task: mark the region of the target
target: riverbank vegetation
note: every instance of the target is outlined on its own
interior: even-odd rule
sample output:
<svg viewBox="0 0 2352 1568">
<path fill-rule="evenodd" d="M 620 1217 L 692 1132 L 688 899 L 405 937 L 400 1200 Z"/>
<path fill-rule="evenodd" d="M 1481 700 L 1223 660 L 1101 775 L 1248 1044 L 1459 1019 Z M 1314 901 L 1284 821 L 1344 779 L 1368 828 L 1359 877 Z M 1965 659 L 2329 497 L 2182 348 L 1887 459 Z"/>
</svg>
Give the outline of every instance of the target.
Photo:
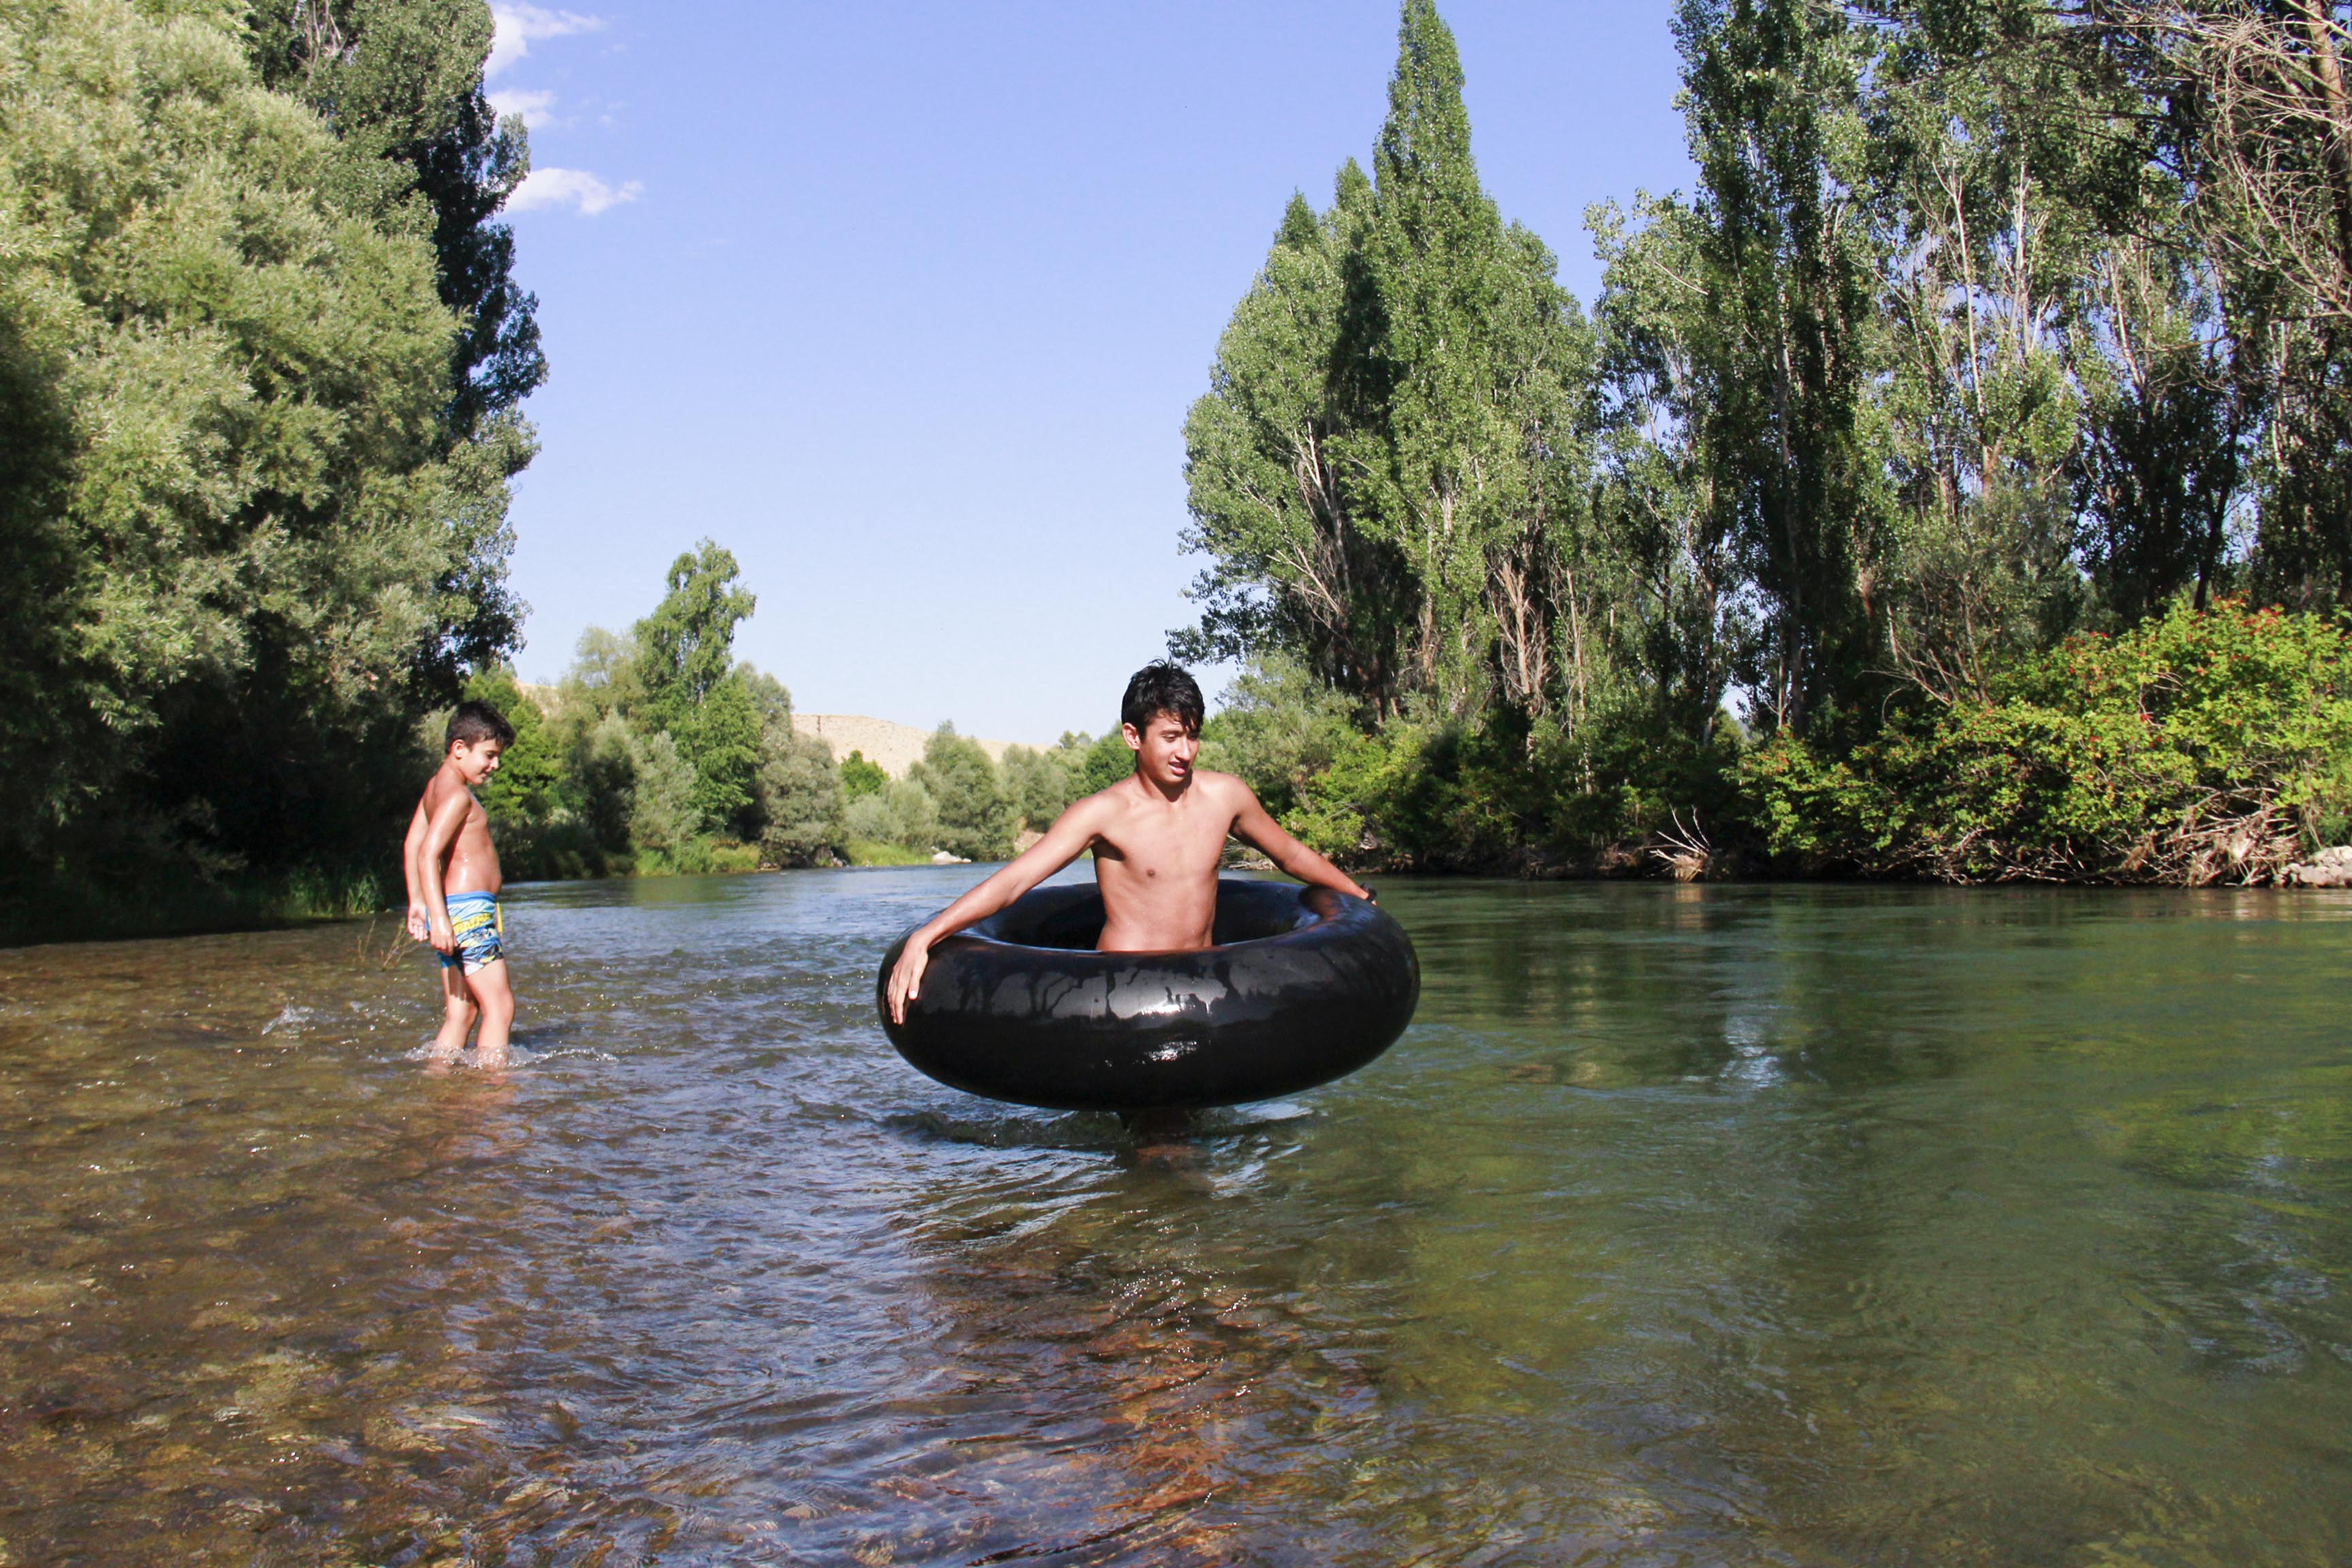
<svg viewBox="0 0 2352 1568">
<path fill-rule="evenodd" d="M 896 780 L 856 752 L 837 762 L 825 741 L 793 730 L 790 693 L 775 678 L 732 658 L 736 628 L 757 606 L 730 552 L 709 541 L 675 561 L 657 607 L 625 635 L 590 628 L 559 686 L 527 689 L 501 666 L 469 679 L 466 694 L 493 703 L 516 725 L 517 740 L 483 791 L 509 876 L 517 879 L 625 874 L 695 873 L 816 865 L 929 863 L 936 855 L 982 861 L 1010 857 L 1022 833 L 1041 830 L 1111 760 L 1103 742 L 1127 753 L 1115 731 L 1099 741 L 1073 734 L 1051 751 L 1011 746 L 999 763 L 976 742 L 943 724 L 905 778 Z M 438 716 L 425 721 L 421 758 L 437 744 Z"/>
<path fill-rule="evenodd" d="M 2343 7 L 2305 0 L 2153 5 L 2111 0 L 1684 0 L 1675 12 L 1695 186 L 1591 211 L 1603 281 L 1589 311 L 1559 287 L 1546 241 L 1504 217 L 1478 183 L 1454 43 L 1431 0 L 1403 0 L 1397 68 L 1369 165 L 1343 164 L 1325 202 L 1291 201 L 1184 426 L 1198 619 L 1171 646 L 1242 668 L 1203 758 L 1239 771 L 1309 841 L 1354 865 L 1529 872 L 1636 870 L 2204 882 L 2263 880 L 2352 825 L 2345 758 L 2352 555 L 2352 132 Z M 1003 856 L 1073 796 L 1127 771 L 1116 734 L 990 758 L 947 730 L 904 780 L 795 734 L 783 686 L 732 660 L 732 633 L 752 601 L 715 544 L 682 556 L 646 621 L 587 638 L 556 689 L 522 688 L 509 669 L 525 610 L 507 588 L 509 486 L 535 447 L 520 405 L 547 373 L 500 208 L 529 170 L 527 139 L 482 94 L 492 23 L 483 0 L 263 0 L 253 6 L 65 0 L 0 14 L 0 940 L 173 929 L 377 908 L 398 894 L 394 851 L 420 772 L 419 730 L 469 689 L 507 708 L 521 733 L 490 798 L 518 877 Z"/>
<path fill-rule="evenodd" d="M 414 722 L 514 643 L 521 609 L 506 589 L 508 483 L 534 450 L 517 405 L 543 377 L 531 300 L 512 282 L 509 234 L 493 217 L 528 168 L 521 131 L 496 121 L 480 89 L 492 19 L 478 0 L 353 0 L 329 7 L 270 0 L 253 7 L 65 0 L 0 7 L 0 609 L 10 634 L 0 641 L 0 929 L 16 937 L 149 928 L 375 906 L 414 777 Z"/>
<path fill-rule="evenodd" d="M 2263 880 L 2347 827 L 2352 665 L 2352 179 L 2340 7 L 2305 4 L 2140 5 L 2053 0 L 1835 5 L 1811 0 L 1685 0 L 1675 15 L 1696 190 L 1594 208 L 1587 221 L 1606 271 L 1590 315 L 1559 287 L 1545 243 L 1503 217 L 1477 181 L 1454 42 L 1430 0 L 1405 0 L 1389 112 L 1367 170 L 1345 163 L 1324 207 L 1294 197 L 1185 426 L 1199 621 L 1171 639 L 1179 655 L 1246 662 L 1216 740 L 1301 836 L 1352 863 L 1439 869 L 1747 871 L 2193 883 Z"/>
</svg>

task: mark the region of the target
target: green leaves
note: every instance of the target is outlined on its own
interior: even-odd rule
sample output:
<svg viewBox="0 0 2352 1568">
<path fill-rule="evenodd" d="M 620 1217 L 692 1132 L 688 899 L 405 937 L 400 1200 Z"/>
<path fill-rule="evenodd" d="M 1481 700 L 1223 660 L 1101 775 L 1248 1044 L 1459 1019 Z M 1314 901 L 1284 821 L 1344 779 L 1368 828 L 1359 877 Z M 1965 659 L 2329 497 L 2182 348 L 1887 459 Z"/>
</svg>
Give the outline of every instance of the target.
<svg viewBox="0 0 2352 1568">
<path fill-rule="evenodd" d="M 378 856 L 413 791 L 407 733 L 418 714 L 455 695 L 461 666 L 492 664 L 512 642 L 520 612 L 504 587 L 506 480 L 530 457 L 529 431 L 510 416 L 484 421 L 470 440 L 453 441 L 444 424 L 461 320 L 441 300 L 436 251 L 405 214 L 355 186 L 337 138 L 310 109 L 259 82 L 245 57 L 242 12 L 77 1 L 0 7 L 0 576 L 12 633 L 0 653 L 0 690 L 25 697 L 0 723 L 0 778 L 16 802 L 7 833 L 47 864 L 272 868 Z"/>
<path fill-rule="evenodd" d="M 1000 860 L 1012 855 L 1019 819 L 1014 803 L 1007 796 L 996 767 L 976 741 L 956 735 L 952 724 L 944 724 L 928 741 L 923 760 L 909 770 L 909 779 L 929 794 L 937 814 L 937 844 L 950 853 L 974 860 Z"/>
<path fill-rule="evenodd" d="M 751 805 L 761 749 L 761 717 L 742 678 L 735 673 L 732 647 L 735 626 L 754 611 L 756 597 L 737 584 L 740 571 L 731 553 L 706 538 L 695 551 L 679 555 L 667 574 L 667 594 L 654 612 L 633 629 L 641 708 L 634 716 L 645 730 L 668 733 L 697 776 L 691 797 L 703 822 L 712 830 L 740 830 Z"/>
<path fill-rule="evenodd" d="M 758 837 L 762 857 L 772 864 L 789 867 L 823 863 L 845 843 L 847 833 L 843 786 L 829 747 L 819 737 L 794 735 L 787 723 L 769 727 L 758 774 L 758 805 L 763 821 Z"/>
<path fill-rule="evenodd" d="M 736 585 L 740 573 L 732 553 L 706 538 L 693 551 L 677 556 L 667 577 L 667 594 L 655 611 L 632 630 L 638 650 L 638 675 L 646 710 L 656 723 L 665 726 L 707 699 L 733 669 L 732 641 L 736 626 L 756 609 L 756 596 Z"/>
<path fill-rule="evenodd" d="M 2224 604 L 2207 613 L 2178 602 L 2164 616 L 2116 638 L 2087 633 L 2002 673 L 1987 700 L 1904 708 L 1877 737 L 1838 760 L 1784 735 L 1749 758 L 1747 773 L 1773 851 L 1805 866 L 1966 880 L 2252 882 L 2271 879 L 2352 810 L 2352 633 L 2321 617 Z"/>
<path fill-rule="evenodd" d="M 546 378 L 532 298 L 514 281 L 512 233 L 492 219 L 529 172 L 528 141 L 520 122 L 499 120 L 483 92 L 483 67 L 494 36 L 490 7 L 480 0 L 259 0 L 245 35 L 263 82 L 313 107 L 338 134 L 341 156 L 331 177 L 353 207 L 406 226 L 421 220 L 435 247 L 438 295 L 463 321 L 451 355 L 452 392 L 438 412 L 449 440 L 465 441 L 513 407 Z"/>
<path fill-rule="evenodd" d="M 1546 591 L 1580 501 L 1589 437 L 1590 339 L 1570 299 L 1555 285 L 1553 258 L 1531 234 L 1506 227 L 1476 177 L 1454 42 L 1429 0 L 1408 0 L 1401 17 L 1398 64 L 1370 182 L 1351 162 L 1341 170 L 1332 207 L 1320 216 L 1294 196 L 1264 268 L 1223 337 L 1209 394 L 1195 405 L 1186 426 L 1191 547 L 1213 557 L 1193 595 L 1205 606 L 1200 625 L 1171 642 L 1186 657 L 1233 657 L 1260 647 L 1286 649 L 1377 717 L 1423 693 L 1455 713 L 1476 707 L 1497 684 L 1506 700 L 1541 710 L 1551 699 L 1557 597 Z"/>
</svg>

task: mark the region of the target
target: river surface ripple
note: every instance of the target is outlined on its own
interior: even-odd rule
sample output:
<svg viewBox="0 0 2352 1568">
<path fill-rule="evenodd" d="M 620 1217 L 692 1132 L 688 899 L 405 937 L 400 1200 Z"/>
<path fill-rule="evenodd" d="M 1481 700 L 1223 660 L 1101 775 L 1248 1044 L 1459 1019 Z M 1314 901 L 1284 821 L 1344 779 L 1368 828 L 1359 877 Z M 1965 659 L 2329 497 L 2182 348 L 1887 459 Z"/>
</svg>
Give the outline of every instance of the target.
<svg viewBox="0 0 2352 1568">
<path fill-rule="evenodd" d="M 2352 1561 L 2352 897 L 2324 893 L 2106 894 L 1394 881 L 1384 897 L 1418 942 L 1427 982 L 1415 1027 L 1365 1073 L 1292 1102 L 1219 1115 L 1188 1149 L 1137 1152 L 1109 1119 L 1024 1111 L 956 1094 L 906 1069 L 873 1023 L 870 969 L 885 942 L 970 879 L 961 867 L 517 889 L 508 909 L 526 1064 L 502 1076 L 424 1069 L 435 1007 L 429 961 L 378 925 L 0 953 L 0 1564 L 305 1563 L 2286 1564 Z"/>
</svg>

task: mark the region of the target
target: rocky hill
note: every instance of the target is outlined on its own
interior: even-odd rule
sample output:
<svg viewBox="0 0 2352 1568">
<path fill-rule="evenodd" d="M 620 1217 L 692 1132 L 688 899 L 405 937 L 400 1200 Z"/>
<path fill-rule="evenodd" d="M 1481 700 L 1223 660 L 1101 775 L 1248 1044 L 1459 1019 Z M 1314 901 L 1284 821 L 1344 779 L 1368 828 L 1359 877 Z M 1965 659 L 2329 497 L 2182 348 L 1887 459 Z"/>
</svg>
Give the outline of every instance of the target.
<svg viewBox="0 0 2352 1568">
<path fill-rule="evenodd" d="M 796 732 L 817 735 L 827 742 L 836 761 L 845 759 L 854 749 L 895 778 L 904 777 L 909 765 L 921 758 L 929 732 L 916 727 L 862 715 L 795 713 L 792 717 Z M 973 736 L 992 761 L 1001 761 L 1008 742 Z"/>
</svg>

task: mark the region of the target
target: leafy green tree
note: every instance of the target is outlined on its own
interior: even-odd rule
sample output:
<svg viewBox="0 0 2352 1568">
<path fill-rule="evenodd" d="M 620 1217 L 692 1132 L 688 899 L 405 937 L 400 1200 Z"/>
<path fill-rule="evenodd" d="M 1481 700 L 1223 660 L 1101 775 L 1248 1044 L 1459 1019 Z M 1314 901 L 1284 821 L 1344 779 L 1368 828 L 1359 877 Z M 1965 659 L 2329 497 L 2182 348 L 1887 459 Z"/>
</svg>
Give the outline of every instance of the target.
<svg viewBox="0 0 2352 1568">
<path fill-rule="evenodd" d="M 732 553 L 706 539 L 695 550 L 678 556 L 667 573 L 666 595 L 655 611 L 633 628 L 646 716 L 659 728 L 699 705 L 733 673 L 732 647 L 735 627 L 756 608 L 756 596 L 737 585 L 740 572 Z"/>
<path fill-rule="evenodd" d="M 452 350 L 454 391 L 443 414 L 452 439 L 468 439 L 488 420 L 514 408 L 546 375 L 533 298 L 514 280 L 512 230 L 493 219 L 530 171 L 527 134 L 520 121 L 501 121 L 484 96 L 483 71 L 494 36 L 490 6 L 482 0 L 256 0 L 247 41 L 264 83 L 310 103 L 337 133 L 345 155 L 345 182 L 354 197 L 389 216 L 417 201 L 428 213 L 440 298 L 464 323 Z"/>
<path fill-rule="evenodd" d="M 846 844 L 853 848 L 864 845 L 898 843 L 896 825 L 893 821 L 887 795 L 882 791 L 846 799 L 844 814 L 844 829 Z"/>
<path fill-rule="evenodd" d="M 636 647 L 630 639 L 602 627 L 592 626 L 583 631 L 575 647 L 575 658 L 560 682 L 563 712 L 583 716 L 591 726 L 609 714 L 636 712 L 644 701 Z"/>
<path fill-rule="evenodd" d="M 1700 271 L 1697 228 L 1687 203 L 1643 195 L 1630 215 L 1609 203 L 1591 209 L 1587 220 L 1606 270 L 1595 313 L 1600 336 L 1601 466 L 1593 533 L 1601 545 L 1582 564 L 1587 589 L 1605 598 L 1607 613 L 1570 627 L 1568 708 L 1580 719 L 1595 704 L 1645 707 L 1653 737 L 1706 745 L 1715 733 L 1722 695 L 1752 651 L 1755 640 L 1732 512 L 1712 503 L 1714 480 L 1701 376 L 1718 324 L 1695 279 Z M 1579 763 L 1580 786 L 1591 784 L 1591 768 Z"/>
<path fill-rule="evenodd" d="M 846 798 L 855 800 L 880 794 L 890 782 L 887 771 L 864 758 L 861 751 L 854 749 L 839 765 L 842 785 Z"/>
<path fill-rule="evenodd" d="M 937 810 L 939 847 L 972 860 L 1003 859 L 1012 854 L 1017 821 L 1014 805 L 1005 794 L 997 768 L 978 742 L 957 735 L 951 724 L 943 724 L 928 741 L 923 760 L 910 768 L 910 779 L 923 786 Z"/>
<path fill-rule="evenodd" d="M 138 877 L 172 864 L 271 873 L 300 865 L 380 864 L 415 784 L 411 735 L 419 716 L 456 697 L 460 669 L 494 664 L 513 638 L 517 608 L 504 592 L 506 479 L 530 455 L 528 433 L 511 421 L 453 448 L 438 416 L 453 396 L 452 353 L 464 324 L 438 298 L 436 253 L 406 217 L 359 200 L 336 176 L 338 144 L 312 111 L 257 81 L 243 52 L 241 20 L 217 9 L 80 1 L 0 15 L 0 602 L 11 631 L 0 651 L 0 777 L 13 807 L 5 830 L 34 864 Z"/>
<path fill-rule="evenodd" d="M 510 667 L 500 665 L 474 675 L 461 693 L 465 699 L 490 703 L 515 728 L 515 741 L 502 752 L 499 768 L 482 791 L 483 805 L 495 815 L 529 824 L 546 821 L 562 808 L 561 793 L 564 765 L 562 741 L 536 702 L 520 685 Z"/>
<path fill-rule="evenodd" d="M 893 781 L 881 795 L 863 798 L 859 807 L 878 806 L 878 814 L 863 819 L 880 826 L 880 833 L 866 835 L 927 855 L 941 847 L 941 835 L 938 810 L 930 793 L 920 779 L 911 778 Z"/>
<path fill-rule="evenodd" d="M 698 781 L 692 765 L 667 731 L 656 731 L 649 736 L 629 735 L 632 786 L 629 818 L 630 840 L 635 847 L 673 857 L 688 847 L 701 831 L 702 816 L 696 799 Z"/>
<path fill-rule="evenodd" d="M 2347 24 L 2341 5 L 2303 0 L 2193 0 L 2158 7 L 2062 6 L 2066 20 L 2090 25 L 2053 30 L 2057 47 L 2091 43 L 2098 69 L 2122 77 L 2138 98 L 2103 129 L 2195 198 L 2134 214 L 2126 232 L 2189 238 L 2218 284 L 2228 342 L 2231 445 L 2259 502 L 2243 576 L 2273 601 L 2309 608 L 2352 603 L 2352 166 L 2345 152 L 2352 114 L 2346 81 Z M 2228 516 L 2210 500 L 2198 595 L 2226 568 Z"/>
<path fill-rule="evenodd" d="M 1076 795 L 1095 794 L 1132 775 L 1135 771 L 1135 752 L 1126 744 L 1121 729 L 1111 729 L 1087 744 L 1079 757 L 1077 768 Z"/>
<path fill-rule="evenodd" d="M 1401 698 L 1419 596 L 1403 552 L 1374 536 L 1357 515 L 1356 486 L 1342 454 L 1342 438 L 1373 416 L 1355 404 L 1359 375 L 1349 374 L 1342 329 L 1348 300 L 1344 276 L 1370 221 L 1372 185 L 1351 159 L 1340 171 L 1333 209 L 1319 217 L 1300 195 L 1293 196 L 1265 266 L 1220 340 L 1209 393 L 1194 404 L 1184 426 L 1191 525 L 1185 545 L 1211 558 L 1191 592 L 1202 609 L 1198 626 L 1171 637 L 1171 647 L 1187 661 L 1228 660 L 1268 643 L 1293 650 L 1328 680 L 1387 712 Z"/>
<path fill-rule="evenodd" d="M 1008 745 L 1000 763 L 1002 781 L 1021 826 L 1032 832 L 1042 832 L 1072 802 L 1076 782 L 1071 770 L 1058 752 L 1041 752 L 1024 745 Z"/>
<path fill-rule="evenodd" d="M 637 747 L 626 722 L 617 711 L 608 712 L 585 728 L 558 725 L 565 743 L 565 766 L 559 792 L 566 812 L 584 827 L 596 847 L 615 856 L 632 848 L 632 822 L 635 795 Z M 567 707 L 562 712 L 567 719 L 574 710 Z"/>
<path fill-rule="evenodd" d="M 745 662 L 738 665 L 736 672 L 763 727 L 782 726 L 789 731 L 792 725 L 793 704 L 790 691 L 777 678 Z"/>
<path fill-rule="evenodd" d="M 757 815 L 756 774 L 761 763 L 762 718 L 743 681 L 730 674 L 683 716 L 677 737 L 681 752 L 695 766 L 697 776 L 695 804 L 708 830 L 742 835 L 752 833 Z"/>
<path fill-rule="evenodd" d="M 1239 774 L 1277 818 L 1293 810 L 1308 784 L 1325 773 L 1359 736 L 1349 702 L 1321 683 L 1301 662 L 1270 652 L 1245 668 L 1226 694 L 1223 705 L 1204 728 L 1202 763 Z"/>
<path fill-rule="evenodd" d="M 1454 41 L 1430 0 L 1407 0 L 1401 16 L 1399 59 L 1370 181 L 1351 163 L 1342 170 L 1333 209 L 1319 216 L 1295 196 L 1264 268 L 1222 339 L 1211 387 L 1186 424 L 1192 547 L 1213 557 L 1193 595 L 1204 605 L 1201 625 L 1171 644 L 1183 657 L 1233 657 L 1262 647 L 1284 648 L 1382 719 L 1417 694 L 1452 713 L 1475 710 L 1490 695 L 1538 713 L 1554 700 L 1560 616 L 1585 616 L 1593 606 L 1571 590 L 1590 455 L 1590 334 L 1537 237 L 1504 223 L 1477 180 Z"/>
<path fill-rule="evenodd" d="M 829 746 L 817 736 L 793 734 L 787 724 L 779 731 L 772 727 L 757 779 L 763 826 L 759 838 L 765 858 L 779 866 L 804 866 L 829 861 L 847 840 L 844 792 Z"/>
<path fill-rule="evenodd" d="M 760 763 L 760 713 L 741 677 L 734 670 L 732 648 L 735 627 L 756 607 L 755 596 L 736 584 L 740 570 L 730 552 L 707 539 L 695 551 L 679 555 L 668 572 L 667 595 L 652 614 L 634 627 L 644 728 L 668 731 L 696 774 L 695 806 L 711 829 L 738 828 L 754 802 L 755 775 Z"/>
<path fill-rule="evenodd" d="M 1411 563 L 1421 593 L 1416 638 L 1417 685 L 1452 715 L 1473 711 L 1494 683 L 1514 705 L 1541 712 L 1552 696 L 1556 614 L 1566 606 L 1558 578 L 1588 468 L 1590 336 L 1572 299 L 1554 282 L 1555 259 L 1532 232 L 1505 224 L 1476 176 L 1455 41 L 1430 0 L 1405 0 L 1388 117 L 1375 149 L 1373 217 L 1349 276 L 1350 314 L 1364 341 L 1359 370 L 1381 412 L 1378 424 L 1342 443 L 1363 475 L 1373 534 L 1396 545 Z"/>
<path fill-rule="evenodd" d="M 1869 442 L 1864 390 L 1879 367 L 1876 230 L 1869 221 L 1861 90 L 1873 40 L 1840 10 L 1801 0 L 1685 0 L 1675 24 L 1684 58 L 1685 109 L 1700 187 L 1692 207 L 1700 287 L 1720 328 L 1702 341 L 1697 407 L 1710 466 L 1709 504 L 1726 509 L 1748 582 L 1764 604 L 1759 660 L 1744 673 L 1769 721 L 1801 728 L 1855 709 L 1883 662 L 1865 589 L 1878 552 L 1885 473 Z"/>
<path fill-rule="evenodd" d="M 2185 591 L 2202 607 L 2226 584 L 2228 533 L 2233 511 L 2246 493 L 2245 436 L 2252 424 L 2246 386 L 2221 320 L 2221 304 L 2189 256 L 2125 236 L 2111 242 L 2095 260 L 2089 275 L 2106 310 L 2084 312 L 2083 337 L 2095 338 L 2097 353 L 2078 355 L 2083 406 L 2074 470 L 2078 548 L 2088 576 L 2110 612 L 2127 626 L 2151 616 Z"/>
</svg>

